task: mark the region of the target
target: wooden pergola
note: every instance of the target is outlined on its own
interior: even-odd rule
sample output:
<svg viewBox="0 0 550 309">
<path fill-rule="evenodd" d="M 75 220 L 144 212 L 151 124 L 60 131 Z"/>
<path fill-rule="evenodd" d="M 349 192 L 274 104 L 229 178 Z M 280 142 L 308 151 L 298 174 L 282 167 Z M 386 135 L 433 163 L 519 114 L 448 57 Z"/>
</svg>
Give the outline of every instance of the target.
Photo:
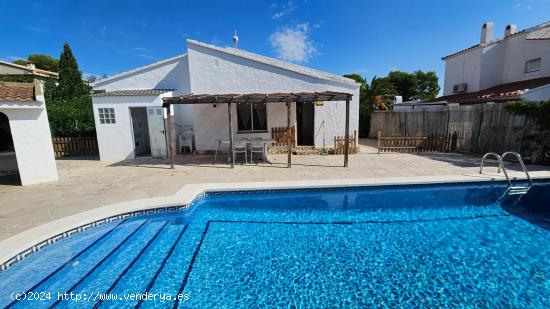
<svg viewBox="0 0 550 309">
<path fill-rule="evenodd" d="M 235 159 L 233 155 L 233 128 L 231 108 L 231 104 L 246 103 L 267 103 L 272 104 L 279 103 L 283 103 L 287 105 L 287 121 L 288 167 L 291 168 L 291 156 L 292 152 L 291 135 L 291 103 L 311 102 L 322 101 L 346 101 L 345 124 L 345 134 L 344 167 L 348 167 L 349 143 L 349 124 L 350 102 L 353 94 L 338 92 L 325 91 L 323 92 L 278 93 L 260 93 L 238 94 L 212 94 L 190 95 L 163 98 L 163 108 L 167 108 L 168 137 L 169 141 L 168 145 L 170 165 L 174 169 L 175 153 L 175 148 L 173 134 L 173 121 L 170 107 L 174 104 L 227 104 L 228 113 L 229 149 L 231 164 L 231 168 L 234 168 Z"/>
</svg>

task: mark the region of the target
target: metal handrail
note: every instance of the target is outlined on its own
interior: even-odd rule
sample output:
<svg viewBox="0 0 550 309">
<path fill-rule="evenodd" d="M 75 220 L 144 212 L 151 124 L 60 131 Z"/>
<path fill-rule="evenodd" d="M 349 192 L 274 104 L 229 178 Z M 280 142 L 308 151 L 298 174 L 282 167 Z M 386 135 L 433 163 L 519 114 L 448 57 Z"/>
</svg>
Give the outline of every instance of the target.
<svg viewBox="0 0 550 309">
<path fill-rule="evenodd" d="M 497 160 L 499 165 L 498 164 L 498 168 L 497 172 L 500 173 L 501 169 L 503 171 L 506 179 L 509 185 L 509 187 L 513 187 L 510 179 L 504 166 L 501 156 L 496 153 L 492 152 L 488 152 L 483 156 L 480 167 L 479 174 L 482 174 L 483 170 L 484 164 L 485 159 L 490 156 L 494 156 Z"/>
<path fill-rule="evenodd" d="M 533 182 L 522 159 L 520 154 L 516 152 L 510 151 L 503 153 L 501 160 L 503 160 L 506 156 L 511 155 L 515 156 L 518 160 L 519 163 L 527 177 L 529 184 L 529 189 L 533 184 Z"/>
</svg>

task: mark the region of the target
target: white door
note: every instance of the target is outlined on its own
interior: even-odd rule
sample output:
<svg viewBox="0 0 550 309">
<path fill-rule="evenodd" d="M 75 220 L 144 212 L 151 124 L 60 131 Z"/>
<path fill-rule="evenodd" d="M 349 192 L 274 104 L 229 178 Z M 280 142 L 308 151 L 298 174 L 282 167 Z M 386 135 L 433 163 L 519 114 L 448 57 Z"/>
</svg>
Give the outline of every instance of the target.
<svg viewBox="0 0 550 309">
<path fill-rule="evenodd" d="M 166 158 L 167 154 L 165 133 L 165 125 L 163 115 L 163 107 L 147 107 L 147 115 L 149 131 L 151 150 L 151 156 L 154 158 Z"/>
</svg>

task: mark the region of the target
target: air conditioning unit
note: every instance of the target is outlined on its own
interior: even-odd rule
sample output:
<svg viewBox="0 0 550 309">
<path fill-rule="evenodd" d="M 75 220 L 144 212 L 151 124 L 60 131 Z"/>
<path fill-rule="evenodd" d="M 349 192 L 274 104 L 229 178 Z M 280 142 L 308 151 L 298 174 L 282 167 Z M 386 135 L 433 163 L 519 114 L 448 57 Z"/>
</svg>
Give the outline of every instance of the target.
<svg viewBox="0 0 550 309">
<path fill-rule="evenodd" d="M 453 93 L 459 93 L 466 92 L 467 90 L 467 83 L 462 83 L 453 86 Z"/>
</svg>

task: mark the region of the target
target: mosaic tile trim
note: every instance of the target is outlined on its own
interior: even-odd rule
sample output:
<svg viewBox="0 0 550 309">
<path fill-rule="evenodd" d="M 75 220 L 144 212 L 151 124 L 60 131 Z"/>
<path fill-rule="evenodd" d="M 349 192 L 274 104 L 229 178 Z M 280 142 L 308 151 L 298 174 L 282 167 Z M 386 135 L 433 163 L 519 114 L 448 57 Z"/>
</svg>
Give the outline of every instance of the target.
<svg viewBox="0 0 550 309">
<path fill-rule="evenodd" d="M 155 214 L 159 213 L 180 211 L 185 209 L 189 206 L 187 205 L 154 208 L 135 211 L 112 216 L 99 220 L 74 228 L 62 233 L 49 238 L 21 252 L 4 263 L 0 265 L 0 272 L 3 272 L 29 256 L 60 240 L 97 226 L 115 221 L 137 216 L 142 215 Z"/>
<path fill-rule="evenodd" d="M 309 188 L 286 188 L 264 189 L 236 190 L 230 190 L 226 191 L 220 190 L 211 190 L 204 193 L 202 197 L 213 196 L 236 195 L 253 195 L 260 194 L 279 193 L 308 192 L 346 191 L 358 191 L 367 189 L 372 190 L 400 189 L 411 188 L 423 188 L 433 186 L 445 186 L 468 185 L 491 185 L 496 186 L 505 185 L 505 181 L 497 180 L 492 181 L 482 182 L 456 182 L 434 183 L 406 184 L 383 184 L 359 185 L 355 186 L 351 185 L 343 186 L 333 186 Z"/>
</svg>

